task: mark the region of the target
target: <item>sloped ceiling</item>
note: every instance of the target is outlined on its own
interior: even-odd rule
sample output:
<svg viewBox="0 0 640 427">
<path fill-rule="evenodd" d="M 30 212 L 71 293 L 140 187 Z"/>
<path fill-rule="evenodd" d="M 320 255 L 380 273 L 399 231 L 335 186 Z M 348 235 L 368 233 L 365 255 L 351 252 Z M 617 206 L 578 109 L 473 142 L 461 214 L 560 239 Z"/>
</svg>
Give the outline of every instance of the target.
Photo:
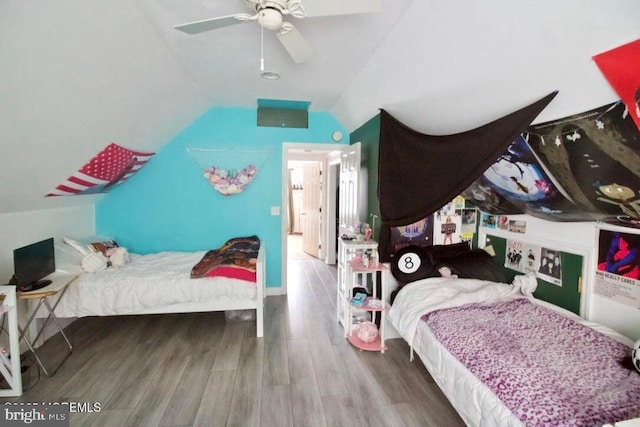
<svg viewBox="0 0 640 427">
<path fill-rule="evenodd" d="M 172 29 L 175 24 L 248 11 L 241 0 L 61 0 L 53 2 L 6 0 L 0 6 L 0 167 L 0 213 L 94 203 L 97 196 L 46 198 L 42 197 L 111 141 L 136 150 L 157 150 L 209 108 L 219 106 L 255 108 L 258 97 L 310 101 L 310 110 L 329 111 L 351 131 L 384 108 L 414 128 L 429 133 L 450 133 L 468 129 L 514 110 L 557 88 L 561 93 L 538 119 L 545 120 L 585 110 L 618 99 L 592 61 L 590 56 L 640 37 L 640 4 L 637 0 L 561 1 L 516 2 L 501 0 L 443 2 L 432 0 L 383 0 L 380 13 L 296 20 L 294 24 L 316 50 L 315 60 L 295 65 L 271 33 L 265 33 L 264 55 L 266 68 L 281 73 L 282 79 L 268 82 L 259 77 L 261 31 L 255 22 L 191 36 Z"/>
</svg>

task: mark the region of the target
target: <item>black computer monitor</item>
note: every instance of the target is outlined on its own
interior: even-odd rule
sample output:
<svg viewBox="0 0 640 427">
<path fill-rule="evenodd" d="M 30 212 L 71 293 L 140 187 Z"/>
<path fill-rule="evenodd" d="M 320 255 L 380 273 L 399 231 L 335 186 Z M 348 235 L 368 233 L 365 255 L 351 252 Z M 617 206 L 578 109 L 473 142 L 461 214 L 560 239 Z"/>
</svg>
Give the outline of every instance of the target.
<svg viewBox="0 0 640 427">
<path fill-rule="evenodd" d="M 27 291 L 41 288 L 51 283 L 51 280 L 41 280 L 55 271 L 54 239 L 51 238 L 19 248 L 13 250 L 14 259 L 14 268 L 16 283 L 18 290 Z"/>
</svg>

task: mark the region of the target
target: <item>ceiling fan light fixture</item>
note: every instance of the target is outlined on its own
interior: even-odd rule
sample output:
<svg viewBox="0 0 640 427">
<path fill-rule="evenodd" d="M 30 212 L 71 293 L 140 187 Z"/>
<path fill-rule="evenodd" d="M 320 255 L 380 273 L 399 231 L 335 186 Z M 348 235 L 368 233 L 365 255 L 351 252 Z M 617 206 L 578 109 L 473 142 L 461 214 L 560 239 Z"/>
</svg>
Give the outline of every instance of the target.
<svg viewBox="0 0 640 427">
<path fill-rule="evenodd" d="M 263 79 L 270 80 L 278 80 L 280 77 L 279 73 L 272 71 L 263 71 L 261 72 L 261 76 Z"/>
<path fill-rule="evenodd" d="M 258 16 L 258 20 L 261 26 L 265 29 L 275 31 L 279 30 L 283 22 L 283 18 L 281 12 L 273 8 L 266 8 L 259 11 Z"/>
</svg>

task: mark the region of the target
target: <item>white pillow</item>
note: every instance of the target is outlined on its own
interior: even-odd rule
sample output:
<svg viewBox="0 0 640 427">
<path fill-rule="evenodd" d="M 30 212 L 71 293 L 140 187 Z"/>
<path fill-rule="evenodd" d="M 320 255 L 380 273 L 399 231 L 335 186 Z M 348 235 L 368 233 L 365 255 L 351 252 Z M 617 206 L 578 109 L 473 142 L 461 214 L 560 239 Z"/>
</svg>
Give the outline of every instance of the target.
<svg viewBox="0 0 640 427">
<path fill-rule="evenodd" d="M 88 247 L 87 245 L 76 240 L 66 237 L 63 238 L 64 243 L 65 243 L 73 248 L 82 255 L 85 256 L 92 252 Z"/>
<path fill-rule="evenodd" d="M 64 236 L 63 241 L 84 256 L 90 253 L 99 251 L 104 253 L 107 249 L 119 246 L 115 240 L 111 238 L 102 236 L 92 236 L 79 239 L 74 239 Z"/>
<path fill-rule="evenodd" d="M 105 255 L 100 252 L 91 252 L 84 257 L 82 261 L 82 268 L 85 272 L 94 273 L 106 269 L 108 265 L 108 259 Z"/>
<path fill-rule="evenodd" d="M 83 257 L 80 253 L 69 245 L 61 243 L 58 238 L 54 238 L 54 243 L 55 259 L 56 271 L 75 274 L 82 271 L 81 265 Z"/>
</svg>

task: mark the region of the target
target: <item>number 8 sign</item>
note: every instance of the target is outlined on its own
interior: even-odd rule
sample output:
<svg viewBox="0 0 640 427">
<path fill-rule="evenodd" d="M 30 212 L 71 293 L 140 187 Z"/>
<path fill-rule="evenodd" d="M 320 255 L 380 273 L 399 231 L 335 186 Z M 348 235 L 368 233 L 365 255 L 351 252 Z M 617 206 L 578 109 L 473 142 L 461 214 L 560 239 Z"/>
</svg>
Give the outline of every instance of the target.
<svg viewBox="0 0 640 427">
<path fill-rule="evenodd" d="M 433 266 L 429 256 L 423 247 L 415 245 L 411 245 L 403 248 L 394 254 L 391 264 L 391 270 L 393 275 L 399 282 L 406 283 L 425 278 L 429 276 L 433 270 Z"/>
<path fill-rule="evenodd" d="M 421 260 L 419 255 L 413 252 L 405 252 L 402 256 L 398 263 L 398 267 L 401 272 L 406 274 L 410 274 L 415 272 L 419 269 L 421 264 Z"/>
</svg>

